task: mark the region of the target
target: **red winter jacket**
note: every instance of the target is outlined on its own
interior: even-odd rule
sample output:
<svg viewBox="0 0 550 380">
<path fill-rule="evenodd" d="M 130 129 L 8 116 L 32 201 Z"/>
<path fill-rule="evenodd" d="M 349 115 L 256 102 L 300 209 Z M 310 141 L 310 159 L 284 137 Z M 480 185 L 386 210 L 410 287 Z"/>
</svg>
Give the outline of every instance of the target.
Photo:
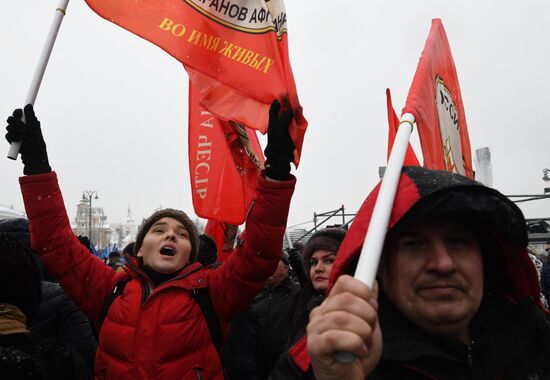
<svg viewBox="0 0 550 380">
<path fill-rule="evenodd" d="M 71 229 L 55 172 L 19 178 L 26 210 L 30 223 L 32 246 L 52 274 L 57 277 L 63 288 L 81 308 L 91 321 L 97 322 L 105 299 L 120 279 L 131 277 L 122 294 L 112 304 L 101 328 L 95 366 L 96 379 L 168 379 L 223 379 L 221 366 L 216 349 L 211 340 L 207 324 L 202 312 L 192 294 L 194 288 L 208 287 L 210 297 L 218 318 L 223 325 L 244 310 L 276 268 L 281 252 L 290 201 L 296 179 L 282 182 L 269 181 L 264 178 L 258 180 L 256 200 L 248 215 L 246 241 L 217 269 L 204 269 L 197 263 L 188 265 L 173 279 L 154 289 L 150 280 L 137 266 L 135 262 L 130 261 L 123 272 L 115 272 L 87 250 L 77 239 Z"/>
</svg>

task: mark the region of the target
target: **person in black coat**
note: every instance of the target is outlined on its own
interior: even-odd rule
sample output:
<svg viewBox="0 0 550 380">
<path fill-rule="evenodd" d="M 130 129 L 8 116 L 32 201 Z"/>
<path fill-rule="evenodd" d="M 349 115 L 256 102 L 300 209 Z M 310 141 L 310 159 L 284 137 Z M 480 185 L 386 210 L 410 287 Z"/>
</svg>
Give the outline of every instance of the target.
<svg viewBox="0 0 550 380">
<path fill-rule="evenodd" d="M 271 380 L 305 379 L 310 373 L 305 374 L 294 365 L 293 353 L 303 340 L 306 334 L 306 328 L 311 310 L 322 303 L 325 297 L 330 273 L 338 250 L 346 234 L 346 230 L 341 228 L 326 228 L 315 232 L 304 246 L 301 253 L 304 273 L 306 277 L 305 283 L 299 292 L 295 293 L 286 303 L 285 307 L 289 309 L 290 315 L 286 322 L 285 336 L 287 341 L 268 377 Z"/>
<path fill-rule="evenodd" d="M 62 289 L 58 284 L 45 281 L 41 281 L 42 295 L 42 301 L 37 315 L 33 322 L 29 325 L 31 332 L 43 338 L 52 339 L 60 343 L 70 345 L 76 349 L 91 370 L 93 370 L 93 368 L 97 343 L 89 322 L 87 318 Z"/>
<path fill-rule="evenodd" d="M 254 299 L 246 312 L 242 314 L 232 322 L 229 336 L 224 346 L 224 361 L 226 369 L 231 379 L 250 380 L 262 380 L 267 379 L 279 356 L 285 350 L 290 334 L 289 328 L 295 309 L 297 298 L 300 288 L 298 283 L 292 280 L 289 275 L 288 256 L 284 252 L 275 273 L 267 280 L 266 285 Z"/>
<path fill-rule="evenodd" d="M 300 290 L 299 284 L 293 281 L 289 275 L 288 256 L 283 254 L 276 272 L 270 278 L 263 289 L 255 298 L 248 309 L 247 314 L 251 324 L 255 342 L 255 355 L 258 368 L 258 379 L 267 379 L 279 356 L 285 349 L 290 338 L 290 332 L 289 327 L 296 309 L 297 295 Z"/>
<path fill-rule="evenodd" d="M 55 341 L 42 339 L 31 333 L 28 328 L 28 323 L 34 319 L 38 312 L 41 297 L 40 274 L 39 270 L 31 255 L 17 240 L 5 233 L 0 233 L 0 374 L 3 379 L 92 379 L 91 373 L 82 359 L 74 349 L 68 346 L 59 345 Z"/>
<path fill-rule="evenodd" d="M 28 220 L 21 218 L 9 219 L 0 221 L 0 232 L 7 233 L 18 241 L 31 255 L 40 272 L 41 282 L 41 292 L 42 296 L 38 313 L 29 325 L 31 332 L 45 339 L 52 339 L 59 343 L 73 346 L 93 372 L 93 369 L 97 342 L 90 323 L 86 317 L 45 269 L 38 257 L 31 250 L 30 244 L 29 225 Z"/>
</svg>

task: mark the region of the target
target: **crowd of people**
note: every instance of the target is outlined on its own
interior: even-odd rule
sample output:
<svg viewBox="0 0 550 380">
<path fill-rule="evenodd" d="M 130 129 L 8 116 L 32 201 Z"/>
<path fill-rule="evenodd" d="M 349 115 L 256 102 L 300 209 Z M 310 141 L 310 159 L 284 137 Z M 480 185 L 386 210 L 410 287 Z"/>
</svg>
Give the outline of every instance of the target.
<svg viewBox="0 0 550 380">
<path fill-rule="evenodd" d="M 201 234 L 183 211 L 168 208 L 154 212 L 140 227 L 135 242 L 107 263 L 91 254 L 86 242 L 72 233 L 55 172 L 51 169 L 39 122 L 30 104 L 7 119 L 7 141 L 21 141 L 21 156 L 24 166 L 20 184 L 28 219 L 0 221 L 0 378 L 5 379 L 228 379 L 236 380 L 330 379 L 550 379 L 550 318 L 541 290 L 546 292 L 548 264 L 541 266 L 542 278 L 530 257 L 524 216 L 516 205 L 499 192 L 458 174 L 415 167 L 403 167 L 374 287 L 370 287 L 353 276 L 378 195 L 377 187 L 366 199 L 350 229 L 330 228 L 317 230 L 304 245 L 283 250 L 283 239 L 295 180 L 290 170 L 295 148 L 288 130 L 293 113 L 275 101 L 270 108 L 265 170 L 259 175 L 255 200 L 247 216 L 246 228 L 230 253 L 220 261 L 214 239 Z"/>
</svg>

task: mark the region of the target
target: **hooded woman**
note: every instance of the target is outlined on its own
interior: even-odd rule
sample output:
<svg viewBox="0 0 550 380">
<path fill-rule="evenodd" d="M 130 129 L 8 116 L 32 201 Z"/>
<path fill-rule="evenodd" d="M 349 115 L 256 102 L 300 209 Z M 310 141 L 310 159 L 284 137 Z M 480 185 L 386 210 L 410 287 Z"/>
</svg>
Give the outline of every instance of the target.
<svg viewBox="0 0 550 380">
<path fill-rule="evenodd" d="M 297 349 L 301 347 L 305 341 L 306 329 L 309 319 L 309 315 L 312 309 L 321 304 L 325 297 L 329 284 L 329 278 L 339 248 L 346 234 L 346 230 L 338 228 L 325 228 L 314 233 L 302 249 L 302 260 L 307 279 L 303 288 L 293 298 L 288 300 L 285 304 L 291 306 L 293 316 L 288 327 L 289 335 L 289 342 L 285 351 L 280 356 L 269 377 L 270 380 L 287 379 L 302 379 L 305 374 L 300 365 L 300 357 L 296 356 Z"/>
</svg>

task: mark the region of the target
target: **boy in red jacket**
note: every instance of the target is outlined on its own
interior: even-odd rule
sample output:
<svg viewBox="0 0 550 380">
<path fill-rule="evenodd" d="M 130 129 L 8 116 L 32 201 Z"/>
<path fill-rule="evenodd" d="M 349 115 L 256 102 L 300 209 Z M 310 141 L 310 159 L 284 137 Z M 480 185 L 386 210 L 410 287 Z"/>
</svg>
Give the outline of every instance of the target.
<svg viewBox="0 0 550 380">
<path fill-rule="evenodd" d="M 123 272 L 115 272 L 86 250 L 72 232 L 55 173 L 51 171 L 39 123 L 30 104 L 25 107 L 26 126 L 21 122 L 22 110 L 17 110 L 9 117 L 6 137 L 9 142 L 22 141 L 21 152 L 25 176 L 19 179 L 30 224 L 33 248 L 66 291 L 93 322 L 101 322 L 95 366 L 96 379 L 224 379 L 216 346 L 197 294 L 206 291 L 216 317 L 223 326 L 246 307 L 274 271 L 281 255 L 283 237 L 295 179 L 290 173 L 290 163 L 293 159 L 294 147 L 287 128 L 293 115 L 291 111 L 280 112 L 280 105 L 275 100 L 270 110 L 265 173 L 258 178 L 256 199 L 247 219 L 247 238 L 223 265 L 214 269 L 204 269 L 196 260 L 198 248 L 197 229 L 184 212 L 171 209 L 160 210 L 147 219 L 138 234 L 135 249 L 136 257 L 126 256 L 127 264 Z M 119 291 L 122 285 L 123 289 L 104 314 L 104 305 L 110 294 Z"/>
</svg>

